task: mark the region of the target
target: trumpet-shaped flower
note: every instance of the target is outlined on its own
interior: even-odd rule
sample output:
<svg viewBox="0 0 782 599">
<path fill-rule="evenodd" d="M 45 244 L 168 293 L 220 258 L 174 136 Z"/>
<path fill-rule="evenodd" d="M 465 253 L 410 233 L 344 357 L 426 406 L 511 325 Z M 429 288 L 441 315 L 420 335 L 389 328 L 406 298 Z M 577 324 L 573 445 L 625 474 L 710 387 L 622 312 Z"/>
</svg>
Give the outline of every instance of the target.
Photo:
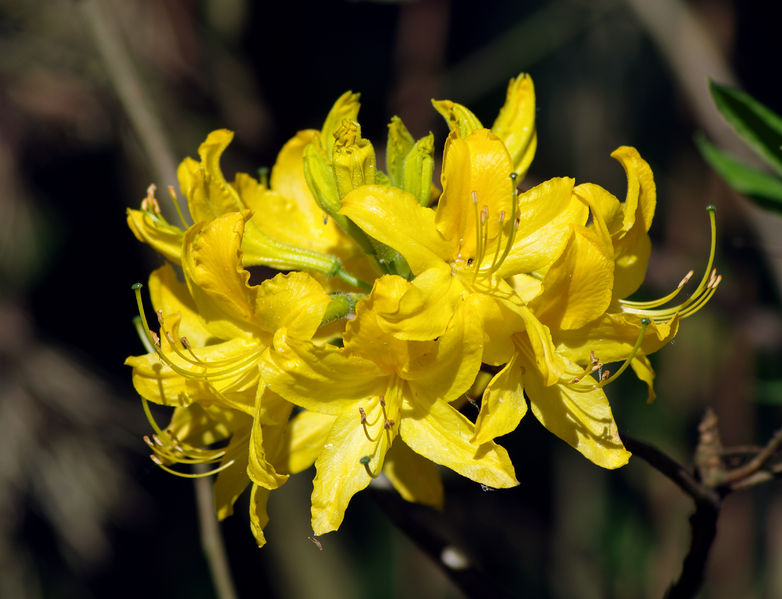
<svg viewBox="0 0 782 599">
<path fill-rule="evenodd" d="M 469 319 L 454 319 L 438 341 L 403 341 L 383 331 L 377 314 L 400 302 L 411 285 L 401 277 L 388 275 L 378 279 L 369 297 L 360 301 L 356 310 L 356 318 L 347 324 L 343 348 L 320 346 L 293 338 L 282 328 L 275 336 L 274 349 L 264 367 L 263 376 L 273 390 L 288 400 L 309 410 L 333 417 L 333 426 L 315 463 L 317 471 L 312 499 L 313 528 L 316 534 L 332 531 L 340 525 L 350 498 L 381 473 L 387 456 L 393 457 L 392 482 L 401 478 L 420 481 L 406 490 L 413 496 L 426 476 L 405 475 L 405 465 L 415 464 L 408 450 L 490 487 L 508 487 L 517 484 L 512 466 L 504 449 L 491 442 L 475 447 L 469 440 L 473 433 L 474 425 L 448 403 L 469 389 L 478 370 L 481 352 L 481 335 Z"/>
<path fill-rule="evenodd" d="M 511 157 L 502 141 L 487 129 L 477 129 L 462 140 L 457 129 L 451 133 L 446 144 L 442 177 L 443 191 L 436 210 L 420 206 L 410 194 L 391 187 L 365 186 L 350 193 L 343 200 L 342 211 L 370 235 L 400 252 L 407 261 L 415 277 L 412 288 L 401 301 L 397 310 L 383 315 L 383 327 L 402 339 L 432 340 L 445 330 L 455 310 L 463 305 L 484 333 L 484 361 L 495 364 L 505 363 L 512 352 L 511 334 L 525 325 L 519 311 L 522 301 L 505 279 L 515 273 L 541 269 L 554 260 L 563 249 L 572 223 L 585 224 L 589 208 L 572 193 L 572 180 L 558 180 L 516 197 Z"/>
<path fill-rule="evenodd" d="M 313 132 L 308 130 L 302 131 L 284 146 L 271 172 L 271 188 L 244 173 L 239 173 L 232 184 L 226 180 L 219 166 L 220 158 L 233 138 L 233 133 L 224 129 L 211 132 L 199 147 L 200 162 L 188 157 L 178 167 L 179 186 L 187 199 L 190 216 L 194 223 L 206 222 L 225 214 L 252 210 L 253 216 L 246 224 L 246 230 L 242 240 L 242 256 L 244 265 L 264 265 L 285 270 L 300 269 L 339 278 L 354 287 L 361 285 L 360 281 L 347 272 L 340 261 L 339 256 L 352 259 L 353 266 L 363 267 L 365 275 L 368 267 L 355 258 L 358 252 L 340 237 L 334 225 L 325 220 L 307 187 L 303 177 L 302 148 L 310 142 Z M 154 194 L 155 186 L 150 186 L 147 197 L 142 201 L 141 210 L 127 209 L 127 222 L 134 235 L 176 264 L 180 264 L 184 229 L 169 223 L 164 217 Z M 173 187 L 169 189 L 183 227 L 189 227 L 179 207 Z"/>
<path fill-rule="evenodd" d="M 624 204 L 598 186 L 590 184 L 579 185 L 574 191 L 591 209 L 592 221 L 588 227 L 574 225 L 566 248 L 547 269 L 528 305 L 539 324 L 514 335 L 515 355 L 487 386 L 476 426 L 475 441 L 479 443 L 514 430 L 526 410 L 525 391 L 534 414 L 547 428 L 569 443 L 596 464 L 609 468 L 623 465 L 629 456 L 620 441 L 603 387 L 630 365 L 649 388 L 649 400 L 653 398 L 653 371 L 646 356 L 660 348 L 675 336 L 680 319 L 690 316 L 710 299 L 721 279 L 711 270 L 714 253 L 714 226 L 713 209 L 709 209 L 712 227 L 712 247 L 708 265 L 701 283 L 688 300 L 669 309 L 657 309 L 674 298 L 692 273 L 688 274 L 674 292 L 659 300 L 638 302 L 615 298 L 617 294 L 635 290 L 643 279 L 648 259 L 648 231 L 654 212 L 655 188 L 651 170 L 634 148 L 622 147 L 613 154 L 624 166 L 628 179 L 628 194 Z M 613 377 L 604 365 L 613 362 L 623 362 Z M 597 370 L 597 381 L 592 375 Z"/>
<path fill-rule="evenodd" d="M 280 486 L 288 477 L 275 469 L 284 463 L 285 429 L 292 406 L 267 390 L 260 376 L 260 365 L 276 330 L 282 326 L 292 338 L 310 339 L 319 327 L 331 299 L 314 279 L 305 273 L 281 274 L 258 285 L 248 284 L 249 274 L 241 265 L 241 240 L 248 213 L 226 213 L 210 222 L 194 225 L 185 234 L 182 256 L 185 284 L 179 283 L 172 268 L 165 265 L 150 276 L 150 290 L 160 325 L 159 337 L 144 325 L 149 354 L 127 358 L 126 363 L 133 367 L 133 383 L 146 405 L 147 401 L 178 408 L 172 426 L 165 432 L 156 427 L 154 447 L 157 462 L 168 470 L 168 463 L 219 463 L 216 487 L 219 514 L 227 515 L 234 500 L 249 481 L 268 490 Z M 266 492 L 253 490 L 253 509 L 261 510 Z M 229 439 L 227 448 L 219 450 L 208 449 L 213 442 Z M 258 511 L 253 517 L 256 524 L 263 519 Z M 195 416 L 201 417 L 204 424 L 196 425 Z M 188 441 L 193 435 L 200 443 Z"/>
</svg>

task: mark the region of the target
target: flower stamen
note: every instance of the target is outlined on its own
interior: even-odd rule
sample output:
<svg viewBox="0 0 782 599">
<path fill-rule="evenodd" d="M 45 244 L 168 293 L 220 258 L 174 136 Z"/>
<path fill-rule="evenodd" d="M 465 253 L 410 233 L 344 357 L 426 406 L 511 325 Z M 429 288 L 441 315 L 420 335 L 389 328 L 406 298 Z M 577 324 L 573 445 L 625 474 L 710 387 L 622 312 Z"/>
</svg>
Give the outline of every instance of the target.
<svg viewBox="0 0 782 599">
<path fill-rule="evenodd" d="M 656 322 L 666 322 L 678 314 L 681 319 L 692 315 L 703 307 L 712 297 L 722 278 L 713 267 L 716 250 L 716 208 L 711 205 L 706 208 L 709 215 L 711 235 L 709 259 L 706 268 L 699 284 L 695 290 L 686 300 L 675 306 L 664 309 L 651 309 L 662 305 L 673 299 L 692 276 L 692 270 L 685 276 L 674 291 L 663 298 L 646 302 L 638 302 L 623 300 L 619 300 L 623 312 L 645 316 Z"/>
<path fill-rule="evenodd" d="M 599 383 L 594 388 L 601 388 L 616 380 L 628 367 L 641 347 L 647 328 L 651 323 L 650 319 L 645 317 L 640 320 L 641 328 L 637 340 L 630 352 L 628 356 L 616 372 L 612 374 L 608 369 L 599 373 Z"/>
</svg>

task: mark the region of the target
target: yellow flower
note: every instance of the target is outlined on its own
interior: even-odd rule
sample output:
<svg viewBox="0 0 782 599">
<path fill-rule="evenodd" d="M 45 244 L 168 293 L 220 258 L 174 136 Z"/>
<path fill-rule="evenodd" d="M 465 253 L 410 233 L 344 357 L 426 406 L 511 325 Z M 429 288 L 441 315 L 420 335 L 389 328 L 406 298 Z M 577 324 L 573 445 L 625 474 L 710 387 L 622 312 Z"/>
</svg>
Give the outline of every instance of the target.
<svg viewBox="0 0 782 599">
<path fill-rule="evenodd" d="M 512 358 L 487 386 L 476 425 L 475 443 L 481 443 L 514 430 L 526 410 L 525 391 L 534 415 L 550 430 L 597 464 L 611 469 L 625 464 L 630 455 L 623 447 L 603 387 L 630 366 L 649 387 L 649 399 L 653 398 L 652 382 L 654 374 L 646 356 L 659 349 L 676 335 L 680 319 L 691 315 L 710 299 L 721 279 L 711 270 L 714 254 L 714 228 L 713 209 L 709 209 L 712 227 L 712 250 L 702 282 L 686 302 L 665 310 L 657 308 L 675 297 L 691 272 L 673 293 L 659 300 L 643 303 L 616 298 L 617 294 L 633 292 L 640 285 L 646 270 L 650 244 L 647 233 L 654 214 L 655 188 L 651 170 L 633 148 L 623 147 L 613 154 L 624 165 L 628 178 L 628 194 L 624 203 L 593 183 L 576 186 L 574 193 L 590 206 L 592 221 L 588 227 L 573 224 L 566 248 L 540 277 L 528 303 L 536 319 L 527 319 L 526 331 L 513 334 L 515 352 Z M 530 274 L 513 277 L 517 287 L 528 291 Z M 613 362 L 623 363 L 612 377 L 604 365 Z"/>
<path fill-rule="evenodd" d="M 303 131 L 287 143 L 279 155 L 271 176 L 272 190 L 245 173 L 238 173 L 233 184 L 227 182 L 219 166 L 220 157 L 233 138 L 233 132 L 224 129 L 213 131 L 199 147 L 200 162 L 188 157 L 178 167 L 179 186 L 187 199 L 189 212 L 194 223 L 207 222 L 221 215 L 253 210 L 253 218 L 248 221 L 242 243 L 244 266 L 263 265 L 285 270 L 300 269 L 340 278 L 355 288 L 362 283 L 344 269 L 337 256 L 329 254 L 328 250 L 336 250 L 343 255 L 353 255 L 339 241 L 334 226 L 325 222 L 304 181 L 301 155 L 302 147 L 308 143 L 312 133 Z M 175 264 L 180 264 L 184 230 L 166 221 L 154 196 L 154 186 L 150 186 L 147 197 L 142 201 L 141 210 L 127 209 L 127 221 L 130 229 L 140 241 L 147 243 Z M 184 229 L 189 226 L 177 203 L 175 191 L 169 188 Z"/>
<path fill-rule="evenodd" d="M 417 500 L 430 503 L 432 484 L 419 459 L 414 459 L 408 450 L 490 487 L 508 487 L 517 484 L 512 466 L 505 450 L 491 442 L 476 447 L 469 442 L 474 425 L 449 404 L 471 386 L 479 366 L 481 351 L 480 334 L 467 319 L 454 319 L 438 341 L 404 341 L 385 333 L 378 322 L 378 311 L 386 311 L 398 303 L 411 286 L 403 278 L 389 275 L 377 280 L 370 296 L 358 302 L 355 319 L 348 323 L 344 338 L 344 347 L 320 346 L 293 338 L 281 329 L 274 338 L 274 350 L 264 364 L 263 376 L 273 390 L 288 400 L 309 410 L 332 416 L 333 426 L 315 463 L 317 471 L 312 499 L 312 523 L 316 535 L 331 531 L 340 525 L 350 498 L 381 473 L 387 456 L 393 457 L 392 482 L 411 481 L 403 492 Z"/>
<path fill-rule="evenodd" d="M 392 187 L 364 186 L 348 194 L 342 202 L 342 211 L 370 235 L 401 253 L 407 261 L 415 277 L 413 285 L 396 312 L 382 315 L 384 329 L 403 339 L 420 340 L 433 339 L 442 333 L 457 308 L 463 306 L 484 332 L 484 361 L 493 364 L 505 363 L 512 353 L 511 333 L 525 327 L 519 311 L 523 303 L 505 279 L 515 273 L 545 268 L 563 250 L 572 223 L 586 223 L 588 207 L 572 193 L 572 180 L 562 179 L 516 197 L 511 157 L 502 141 L 487 129 L 476 129 L 463 140 L 456 129 L 450 134 L 445 149 L 442 178 L 443 190 L 436 210 L 420 206 L 412 195 Z"/>
<path fill-rule="evenodd" d="M 700 283 L 686 301 L 668 308 L 660 308 L 676 297 L 693 273 L 688 273 L 673 292 L 657 300 L 639 302 L 625 299 L 641 285 L 646 272 L 651 246 L 648 232 L 653 219 L 656 202 L 656 189 L 651 169 L 634 148 L 622 146 L 612 154 L 623 166 L 627 174 L 628 188 L 625 201 L 621 202 L 606 190 L 594 184 L 580 184 L 574 192 L 590 206 L 592 221 L 581 239 L 589 238 L 591 251 L 577 250 L 575 240 L 543 277 L 541 294 L 529 304 L 537 316 L 550 328 L 559 354 L 583 366 L 592 362 L 595 355 L 601 365 L 630 359 L 630 365 L 649 388 L 649 401 L 653 399 L 653 371 L 646 356 L 660 349 L 676 335 L 680 320 L 691 316 L 709 301 L 721 279 L 712 268 L 716 241 L 713 208 L 708 207 L 712 233 L 710 257 Z M 641 324 L 644 318 L 650 319 L 648 325 Z"/>
<path fill-rule="evenodd" d="M 125 363 L 133 367 L 133 383 L 145 403 L 149 401 L 177 408 L 172 424 L 164 432 L 149 418 L 157 433 L 151 445 L 159 465 L 172 472 L 168 464 L 220 463 L 211 473 L 219 473 L 215 488 L 219 516 L 229 516 L 234 500 L 250 481 L 268 491 L 281 485 L 287 478 L 289 456 L 298 450 L 286 431 L 292 406 L 267 390 L 260 374 L 260 365 L 277 328 L 283 327 L 292 338 L 310 339 L 320 325 L 331 299 L 317 282 L 305 273 L 281 274 L 258 285 L 248 285 L 249 273 L 242 267 L 240 245 L 247 213 L 227 213 L 208 223 L 196 224 L 186 232 L 182 252 L 182 264 L 186 284 L 179 283 L 171 266 L 163 266 L 150 276 L 150 291 L 160 326 L 160 336 L 154 335 L 145 324 L 144 331 L 150 354 L 128 358 Z M 254 488 L 251 510 L 257 540 L 261 543 L 267 491 Z M 212 450 L 213 443 L 227 440 L 227 447 Z M 298 457 L 300 469 L 308 467 L 304 458 Z M 300 426 L 299 434 L 313 434 Z M 138 295 L 141 315 L 144 310 Z"/>
</svg>

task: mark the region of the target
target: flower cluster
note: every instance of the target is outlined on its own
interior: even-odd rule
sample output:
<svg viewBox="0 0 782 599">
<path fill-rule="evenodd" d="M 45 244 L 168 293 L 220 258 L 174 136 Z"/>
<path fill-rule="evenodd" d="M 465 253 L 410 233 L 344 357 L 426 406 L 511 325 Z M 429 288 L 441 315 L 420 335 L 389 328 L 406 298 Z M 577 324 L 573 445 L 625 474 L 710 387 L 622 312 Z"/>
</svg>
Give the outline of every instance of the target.
<svg viewBox="0 0 782 599">
<path fill-rule="evenodd" d="M 634 148 L 622 147 L 611 154 L 625 169 L 628 183 L 624 202 L 599 186 L 562 177 L 518 191 L 536 150 L 535 99 L 531 78 L 522 74 L 509 83 L 506 100 L 491 128 L 486 128 L 468 108 L 450 101 L 433 102 L 451 128 L 444 147 L 440 185 L 434 184 L 434 136 L 414 139 L 397 116 L 390 120 L 384 172 L 377 167 L 375 147 L 360 134 L 358 96 L 348 92 L 337 100 L 320 130 L 303 130 L 284 145 L 267 179 L 241 173 L 228 183 L 218 165 L 233 133 L 214 130 L 199 148 L 199 159 L 184 159 L 177 173 L 193 224 L 188 224 L 170 188 L 182 226 L 165 220 L 151 187 L 139 210 L 127 210 L 130 230 L 171 262 L 151 273 L 149 290 L 159 333 L 151 329 L 138 284 L 139 331 L 149 353 L 126 359 L 155 435 L 146 439 L 159 466 L 186 477 L 214 474 L 218 517 L 231 515 L 236 498 L 250 485 L 250 526 L 262 546 L 268 495 L 294 474 L 315 465 L 311 523 L 317 535 L 338 529 L 351 497 L 381 474 L 408 500 L 439 507 L 444 497 L 438 464 L 491 488 L 518 485 L 511 459 L 495 439 L 514 430 L 529 408 L 545 427 L 600 467 L 617 468 L 629 461 L 603 388 L 629 366 L 648 386 L 651 400 L 654 374 L 647 356 L 674 338 L 680 321 L 707 303 L 721 279 L 712 271 L 715 214 L 711 207 L 712 251 L 703 279 L 687 300 L 666 309 L 692 273 L 671 294 L 652 302 L 627 300 L 643 282 L 651 247 L 649 233 L 657 196 L 651 169 Z M 148 402 L 174 407 L 170 423 L 162 429 L 152 416 Z M 259 283 L 251 282 L 251 268 L 261 266 L 283 271 Z M 467 401 L 481 404 L 474 422 L 459 410 Z M 192 475 L 181 470 L 186 464 L 212 464 Z M 614 375 L 603 365 L 619 363 Z"/>
</svg>

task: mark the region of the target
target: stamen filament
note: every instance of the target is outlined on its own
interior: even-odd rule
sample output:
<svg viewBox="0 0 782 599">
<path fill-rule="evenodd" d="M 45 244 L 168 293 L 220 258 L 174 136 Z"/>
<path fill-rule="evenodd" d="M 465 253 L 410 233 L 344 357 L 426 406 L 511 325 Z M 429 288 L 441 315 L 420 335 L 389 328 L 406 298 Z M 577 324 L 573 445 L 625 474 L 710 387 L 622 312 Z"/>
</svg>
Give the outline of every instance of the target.
<svg viewBox="0 0 782 599">
<path fill-rule="evenodd" d="M 179 204 L 177 195 L 175 190 L 173 186 L 168 186 L 168 190 L 173 204 L 180 220 L 180 221 L 185 229 L 190 228 L 184 216 Z"/>
<path fill-rule="evenodd" d="M 707 207 L 709 216 L 711 236 L 710 250 L 706 268 L 700 282 L 697 287 L 687 299 L 678 305 L 663 310 L 649 309 L 665 304 L 678 294 L 679 290 L 686 284 L 692 275 L 692 270 L 685 276 L 674 291 L 663 298 L 647 302 L 636 302 L 620 300 L 623 312 L 646 316 L 656 322 L 663 322 L 672 318 L 677 314 L 682 318 L 690 316 L 699 310 L 709 301 L 722 278 L 713 267 L 716 250 L 716 226 L 715 207 L 711 205 Z"/>
<path fill-rule="evenodd" d="M 642 309 L 654 308 L 666 304 L 677 296 L 693 275 L 694 271 L 690 270 L 671 293 L 661 298 L 655 300 L 645 301 L 619 300 L 621 304 L 627 306 Z"/>
<path fill-rule="evenodd" d="M 628 367 L 640 348 L 647 328 L 651 324 L 651 320 L 649 318 L 645 317 L 641 319 L 641 329 L 637 340 L 630 353 L 618 370 L 612 375 L 605 378 L 601 375 L 601 380 L 594 388 L 601 388 L 616 380 Z"/>
<path fill-rule="evenodd" d="M 154 453 L 150 458 L 156 465 L 165 471 L 180 477 L 194 479 L 207 477 L 225 470 L 235 463 L 235 461 L 231 460 L 219 467 L 209 471 L 201 473 L 185 473 L 177 471 L 165 465 Z"/>
</svg>

